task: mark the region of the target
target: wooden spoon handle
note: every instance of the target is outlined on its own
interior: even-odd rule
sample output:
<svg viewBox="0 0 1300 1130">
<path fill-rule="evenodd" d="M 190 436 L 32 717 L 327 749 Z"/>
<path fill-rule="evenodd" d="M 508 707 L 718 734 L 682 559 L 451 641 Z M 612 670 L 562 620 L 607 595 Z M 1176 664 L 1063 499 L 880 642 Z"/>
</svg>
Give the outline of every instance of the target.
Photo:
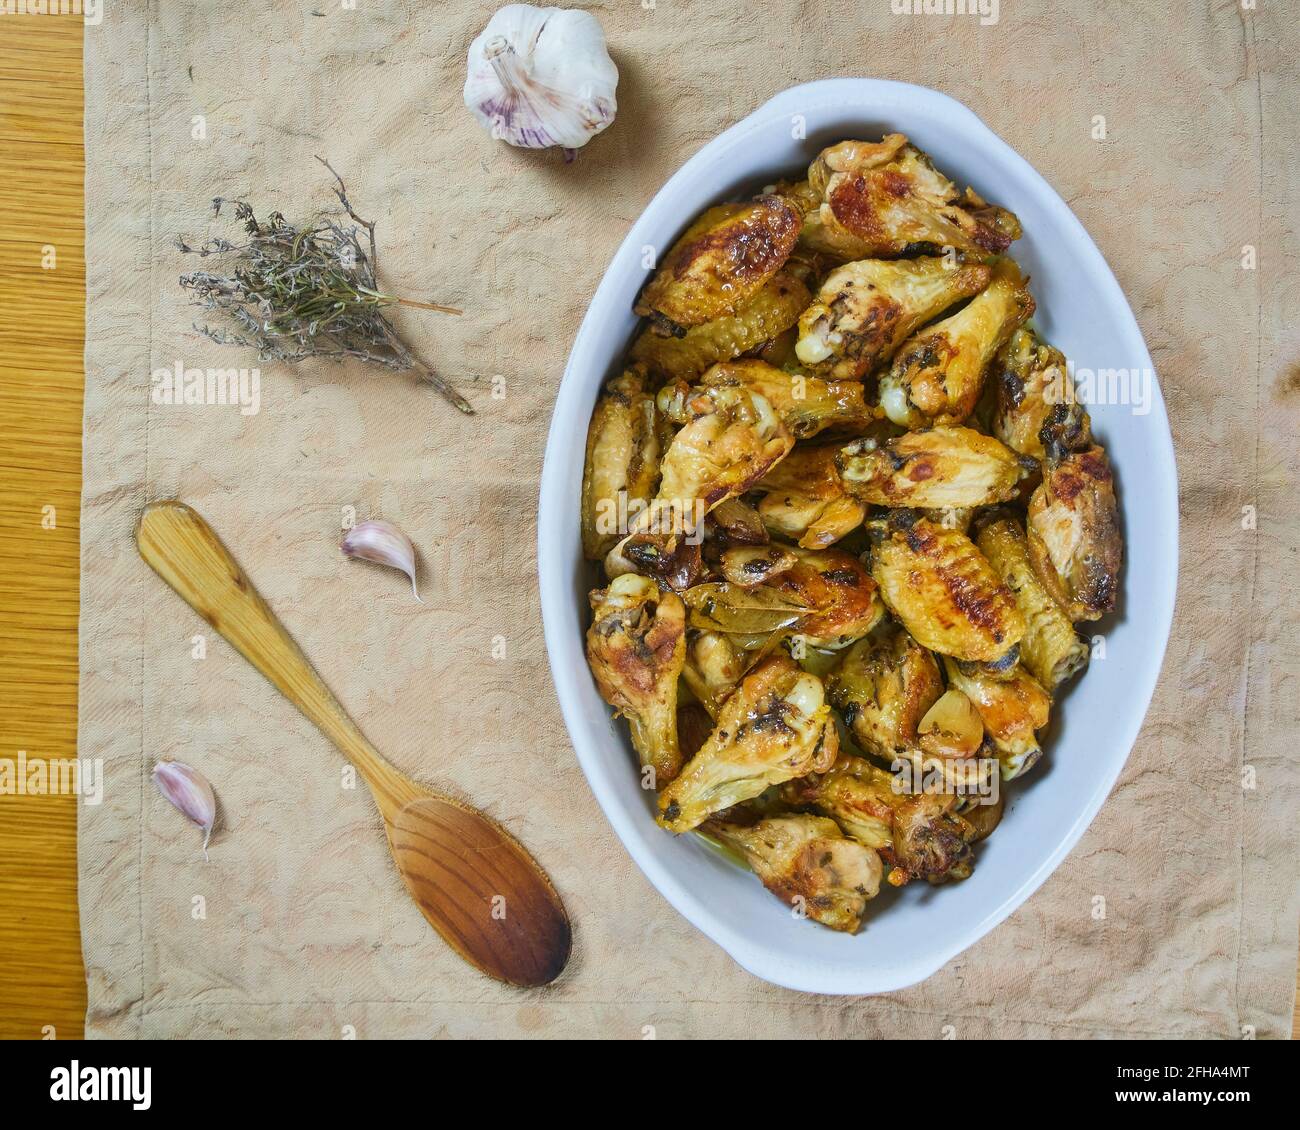
<svg viewBox="0 0 1300 1130">
<path fill-rule="evenodd" d="M 180 501 L 168 500 L 147 504 L 137 528 L 137 544 L 142 557 L 172 588 L 300 710 L 353 762 L 371 787 L 381 808 L 399 807 L 419 792 L 412 784 L 407 793 L 404 779 L 388 764 L 356 727 L 210 526 L 195 510 Z"/>
</svg>

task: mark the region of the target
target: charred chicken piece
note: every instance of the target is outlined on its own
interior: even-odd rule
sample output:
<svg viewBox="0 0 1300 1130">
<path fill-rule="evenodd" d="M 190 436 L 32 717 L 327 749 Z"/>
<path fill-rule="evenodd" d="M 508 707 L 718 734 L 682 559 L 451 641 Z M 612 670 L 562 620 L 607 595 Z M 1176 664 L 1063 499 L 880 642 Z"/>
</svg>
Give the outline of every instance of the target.
<svg viewBox="0 0 1300 1130">
<path fill-rule="evenodd" d="M 1034 312 L 1034 302 L 1017 268 L 1009 259 L 998 262 L 991 284 L 959 312 L 916 333 L 903 344 L 880 383 L 880 404 L 891 421 L 908 428 L 963 423 L 976 407 L 990 362 L 1012 333 Z"/>
<path fill-rule="evenodd" d="M 1034 461 L 1018 455 L 998 440 L 966 427 L 938 427 L 927 430 L 910 432 L 881 444 L 868 438 L 844 447 L 836 463 L 846 490 L 861 502 L 892 508 L 915 507 L 941 509 L 979 507 L 1010 500 L 1018 494 L 1021 482 L 1038 468 Z"/>
<path fill-rule="evenodd" d="M 955 812 L 959 799 L 954 795 L 908 792 L 899 778 L 861 757 L 842 755 L 828 773 L 808 776 L 784 786 L 780 795 L 791 805 L 810 806 L 832 818 L 854 840 L 877 851 L 891 868 L 887 880 L 897 887 L 915 878 L 934 883 L 969 877 L 974 860 L 970 845 L 977 833 L 971 824 Z"/>
<path fill-rule="evenodd" d="M 827 698 L 840 713 L 855 741 L 865 750 L 890 761 L 903 750 L 917 747 L 919 723 L 943 693 L 942 677 L 935 657 L 898 626 L 892 623 L 875 636 L 856 642 L 827 676 Z"/>
<path fill-rule="evenodd" d="M 799 623 L 798 632 L 809 646 L 821 648 L 840 648 L 867 635 L 884 617 L 885 609 L 876 584 L 869 572 L 855 556 L 835 549 L 813 550 L 794 548 L 789 551 L 798 559 L 793 566 L 775 573 L 762 584 L 791 602 L 802 604 L 810 610 Z"/>
<path fill-rule="evenodd" d="M 798 360 L 813 371 L 837 379 L 860 379 L 890 358 L 902 342 L 917 329 L 959 301 L 985 289 L 991 279 L 991 269 L 981 264 L 952 265 L 940 257 L 900 261 L 864 260 L 846 264 L 831 272 L 821 287 L 816 300 L 799 317 L 799 337 L 795 349 Z"/>
<path fill-rule="evenodd" d="M 838 445 L 799 445 L 755 485 L 755 491 L 765 493 L 756 510 L 770 533 L 798 542 L 801 547 L 813 549 L 827 548 L 861 525 L 866 515 L 866 507 L 848 493 L 837 467 Z"/>
<path fill-rule="evenodd" d="M 774 276 L 732 312 L 691 328 L 681 337 L 661 335 L 653 325 L 642 331 L 631 351 L 632 360 L 645 363 L 667 380 L 693 380 L 715 363 L 749 353 L 792 328 L 811 298 L 807 288 L 800 280 L 783 272 Z"/>
<path fill-rule="evenodd" d="M 662 460 L 659 491 L 655 501 L 635 517 L 630 532 L 606 557 L 606 574 L 614 577 L 629 569 L 654 576 L 676 591 L 691 586 L 699 576 L 703 518 L 714 507 L 745 492 L 791 449 L 795 441 L 766 400 L 741 387 L 727 386 L 684 391 L 674 408 L 683 425 L 673 438 Z"/>
<path fill-rule="evenodd" d="M 620 541 L 620 518 L 653 497 L 658 480 L 661 451 L 654 398 L 640 369 L 634 367 L 608 383 L 598 402 L 589 425 L 582 490 L 581 528 L 584 556 L 591 560 L 601 560 Z"/>
<path fill-rule="evenodd" d="M 659 787 L 673 779 L 681 765 L 677 734 L 677 686 L 685 658 L 685 610 L 680 598 L 671 593 L 662 593 L 650 579 L 631 574 L 617 578 L 606 588 L 589 594 L 594 620 L 587 633 L 587 659 L 602 697 L 628 720 L 633 744 L 644 765 L 652 766 Z"/>
<path fill-rule="evenodd" d="M 977 546 L 1011 592 L 1026 623 L 1026 631 L 1020 643 L 1021 662 L 1049 693 L 1088 664 L 1089 645 L 1076 633 L 1069 618 L 1040 582 L 1032 566 L 1026 534 L 1017 518 L 997 512 L 981 525 L 976 540 Z"/>
<path fill-rule="evenodd" d="M 1030 328 L 1020 327 L 998 353 L 994 366 L 995 403 L 991 422 L 993 433 L 1006 444 L 1021 454 L 1040 460 L 1045 459 L 1044 432 L 1057 445 L 1072 451 L 1091 445 L 1090 417 L 1085 407 L 1074 399 L 1068 376 L 1066 359 L 1062 353 L 1044 342 Z"/>
<path fill-rule="evenodd" d="M 633 309 L 638 315 L 655 317 L 663 328 L 698 326 L 732 313 L 776 275 L 794 247 L 801 223 L 800 212 L 787 201 L 777 196 L 763 196 L 749 202 L 721 204 L 707 210 L 690 225 L 663 260 Z"/>
<path fill-rule="evenodd" d="M 871 425 L 876 418 L 876 411 L 865 403 L 863 385 L 854 381 L 824 381 L 819 378 L 781 370 L 755 358 L 742 358 L 713 366 L 701 378 L 701 387 L 713 389 L 733 388 L 746 390 L 769 403 L 796 440 L 806 439 L 828 429 L 859 431 Z M 676 418 L 679 389 L 670 388 L 660 391 L 657 404 L 672 418 Z"/>
<path fill-rule="evenodd" d="M 741 853 L 766 888 L 799 915 L 808 917 L 835 930 L 856 934 L 868 901 L 877 894 L 883 873 L 878 853 L 843 835 L 832 819 L 798 814 L 768 817 L 748 826 L 712 820 L 703 831 Z"/>
<path fill-rule="evenodd" d="M 963 692 L 974 705 L 1000 761 L 1002 779 L 1007 780 L 1023 775 L 1038 761 L 1042 753 L 1036 734 L 1049 720 L 1051 698 L 1038 682 L 1021 667 L 1016 668 L 1011 678 L 994 678 L 987 675 L 965 673 L 958 664 L 948 660 L 946 666 L 950 686 Z"/>
<path fill-rule="evenodd" d="M 1085 450 L 1072 453 L 1050 444 L 1042 482 L 1030 500 L 1027 515 L 1028 549 L 1033 568 L 1042 585 L 1072 621 L 1095 620 L 1114 609 L 1123 552 L 1112 472 L 1103 448 L 1095 444 Z"/>
<path fill-rule="evenodd" d="M 819 678 L 804 672 L 785 655 L 774 655 L 754 666 L 723 704 L 715 729 L 701 749 L 659 795 L 658 823 L 675 834 L 695 828 L 710 816 L 761 794 L 770 786 L 831 766 L 838 752 L 837 735 Z"/>
<path fill-rule="evenodd" d="M 891 511 L 888 520 L 874 520 L 867 526 L 873 540 L 871 569 L 885 603 L 920 645 L 942 654 L 979 663 L 996 663 L 1020 642 L 1025 630 L 1024 620 L 1011 594 L 969 538 L 908 511 Z"/>
<path fill-rule="evenodd" d="M 954 184 L 935 169 L 929 157 L 900 134 L 889 134 L 879 142 L 846 141 L 823 150 L 810 166 L 807 189 L 796 187 L 786 191 L 789 197 L 819 203 L 806 213 L 803 238 L 808 246 L 848 259 L 889 258 L 917 253 L 940 254 L 946 247 L 977 256 L 1001 254 L 1022 232 L 1014 214 L 987 204 L 969 188 L 963 195 Z"/>
</svg>

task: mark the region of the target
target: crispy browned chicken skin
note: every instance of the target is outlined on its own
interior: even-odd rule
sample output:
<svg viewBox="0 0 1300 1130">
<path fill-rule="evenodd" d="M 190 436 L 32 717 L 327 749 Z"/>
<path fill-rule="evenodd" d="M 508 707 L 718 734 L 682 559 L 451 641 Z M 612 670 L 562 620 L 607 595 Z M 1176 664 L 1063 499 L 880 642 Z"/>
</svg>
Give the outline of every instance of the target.
<svg viewBox="0 0 1300 1130">
<path fill-rule="evenodd" d="M 908 511 L 891 511 L 889 520 L 871 520 L 870 529 L 875 542 L 871 552 L 871 570 L 886 605 L 923 647 L 964 660 L 986 663 L 1002 661 L 1024 635 L 1025 623 L 1010 592 L 968 537 Z"/>
<path fill-rule="evenodd" d="M 1112 472 L 1104 450 L 1096 444 L 1080 452 L 1049 450 L 1042 481 L 1029 502 L 1027 521 L 1030 559 L 1040 582 L 1073 621 L 1098 619 L 1115 607 L 1123 551 Z"/>
<path fill-rule="evenodd" d="M 810 806 L 834 819 L 848 836 L 879 852 L 891 869 L 888 878 L 892 885 L 901 885 L 914 878 L 936 883 L 968 877 L 972 871 L 974 827 L 955 812 L 958 797 L 951 795 L 906 792 L 892 774 L 859 757 L 842 755 L 828 773 L 810 775 L 786 785 L 781 792 L 790 804 Z"/>
<path fill-rule="evenodd" d="M 1000 347 L 1034 311 L 1034 302 L 1018 269 L 1008 260 L 999 261 L 989 286 L 955 314 L 916 333 L 899 347 L 889 371 L 880 380 L 880 405 L 891 421 L 909 428 L 966 422 L 978 403 L 987 371 Z"/>
<path fill-rule="evenodd" d="M 890 358 L 902 342 L 918 328 L 959 301 L 983 290 L 991 278 L 990 268 L 981 264 L 951 265 L 940 257 L 898 261 L 864 260 L 843 265 L 829 274 L 815 300 L 799 317 L 799 338 L 795 348 L 798 360 L 810 370 L 837 379 L 860 379 Z"/>
<path fill-rule="evenodd" d="M 993 434 L 1017 452 L 1040 460 L 1045 459 L 1044 428 L 1049 439 L 1065 449 L 1085 448 L 1091 444 L 1090 418 L 1085 407 L 1074 399 L 1069 385 L 1066 359 L 1062 353 L 1044 342 L 1030 329 L 1023 327 L 1016 331 L 998 353 L 993 369 L 995 385 L 995 407 L 991 422 Z"/>
<path fill-rule="evenodd" d="M 866 751 L 891 761 L 898 751 L 916 747 L 920 720 L 943 693 L 942 675 L 934 656 L 907 632 L 890 621 L 878 633 L 853 645 L 827 675 L 827 695 L 833 707 L 838 711 L 858 744 Z"/>
<path fill-rule="evenodd" d="M 653 315 L 682 327 L 696 326 L 730 314 L 768 282 L 784 264 L 794 246 L 801 226 L 801 215 L 788 201 L 776 196 L 763 196 L 747 203 L 718 205 L 705 211 L 672 247 L 633 309 L 639 316 Z"/>
<path fill-rule="evenodd" d="M 677 689 L 685 658 L 685 610 L 681 600 L 671 592 L 661 593 L 652 580 L 629 573 L 614 580 L 608 588 L 590 593 L 593 622 L 587 633 L 587 658 L 602 697 L 628 720 L 634 747 L 645 765 L 653 766 L 657 785 L 665 784 L 677 774 L 681 764 L 676 727 Z"/>
<path fill-rule="evenodd" d="M 921 250 L 934 254 L 948 248 L 977 255 L 1001 254 L 1022 232 L 1014 214 L 988 205 L 969 189 L 962 195 L 953 183 L 935 169 L 929 157 L 900 134 L 888 134 L 879 142 L 846 141 L 823 150 L 810 167 L 807 194 L 819 204 L 805 216 L 804 239 L 814 248 L 848 259 L 889 258 Z"/>
<path fill-rule="evenodd" d="M 881 444 L 874 440 L 859 441 L 843 448 L 836 463 L 846 490 L 861 502 L 892 508 L 914 507 L 940 509 L 979 507 L 1010 500 L 1019 493 L 1021 482 L 1038 467 L 1033 461 L 1018 455 L 998 440 L 967 427 L 940 427 L 910 432 Z"/>
<path fill-rule="evenodd" d="M 749 826 L 717 821 L 709 822 L 704 831 L 741 853 L 765 887 L 799 914 L 837 930 L 854 934 L 858 929 L 868 901 L 878 893 L 883 868 L 878 853 L 843 835 L 833 820 L 812 815 L 794 814 L 765 818 Z"/>
<path fill-rule="evenodd" d="M 836 733 L 819 679 L 803 671 L 783 653 L 762 661 L 747 673 L 740 685 L 724 702 L 714 732 L 676 778 L 660 793 L 658 822 L 669 831 L 681 833 L 696 827 L 710 816 L 758 796 L 771 786 L 831 765 L 838 751 Z"/>
</svg>

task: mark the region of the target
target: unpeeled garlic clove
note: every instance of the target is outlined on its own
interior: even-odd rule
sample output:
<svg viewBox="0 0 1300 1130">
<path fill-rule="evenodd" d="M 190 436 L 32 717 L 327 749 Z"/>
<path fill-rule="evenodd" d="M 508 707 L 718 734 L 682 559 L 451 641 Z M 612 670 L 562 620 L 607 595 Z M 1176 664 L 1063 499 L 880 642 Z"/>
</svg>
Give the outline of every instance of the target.
<svg viewBox="0 0 1300 1130">
<path fill-rule="evenodd" d="M 204 831 L 203 850 L 204 860 L 208 859 L 207 848 L 215 821 L 216 806 L 214 792 L 205 777 L 188 765 L 175 761 L 158 762 L 153 771 L 153 778 L 162 796 L 178 810 Z"/>
<path fill-rule="evenodd" d="M 355 526 L 347 532 L 340 545 L 341 551 L 347 556 L 385 565 L 400 570 L 406 574 L 411 581 L 413 593 L 417 601 L 423 603 L 416 586 L 415 565 L 415 550 L 409 538 L 390 523 L 382 521 L 366 521 Z"/>
</svg>

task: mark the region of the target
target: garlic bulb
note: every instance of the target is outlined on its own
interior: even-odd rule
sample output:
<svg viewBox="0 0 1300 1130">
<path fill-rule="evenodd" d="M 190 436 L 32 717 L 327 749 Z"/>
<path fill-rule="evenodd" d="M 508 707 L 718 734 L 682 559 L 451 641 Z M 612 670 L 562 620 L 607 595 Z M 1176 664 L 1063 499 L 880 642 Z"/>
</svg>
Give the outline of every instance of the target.
<svg viewBox="0 0 1300 1130">
<path fill-rule="evenodd" d="M 464 96 L 466 105 L 493 136 L 521 148 L 563 147 L 567 158 L 615 120 L 618 71 L 607 52 L 605 36 L 598 20 L 590 12 L 512 3 L 500 9 L 470 46 Z"/>
<path fill-rule="evenodd" d="M 186 764 L 176 761 L 162 761 L 155 766 L 152 776 L 162 796 L 178 810 L 204 831 L 203 850 L 204 860 L 208 859 L 207 848 L 215 821 L 215 797 L 211 786 L 203 775 Z"/>
<path fill-rule="evenodd" d="M 345 556 L 382 564 L 403 571 L 411 581 L 413 593 L 417 601 L 423 603 L 416 586 L 415 563 L 415 550 L 409 538 L 390 523 L 382 521 L 367 521 L 358 524 L 346 533 L 340 545 L 341 550 Z"/>
</svg>

